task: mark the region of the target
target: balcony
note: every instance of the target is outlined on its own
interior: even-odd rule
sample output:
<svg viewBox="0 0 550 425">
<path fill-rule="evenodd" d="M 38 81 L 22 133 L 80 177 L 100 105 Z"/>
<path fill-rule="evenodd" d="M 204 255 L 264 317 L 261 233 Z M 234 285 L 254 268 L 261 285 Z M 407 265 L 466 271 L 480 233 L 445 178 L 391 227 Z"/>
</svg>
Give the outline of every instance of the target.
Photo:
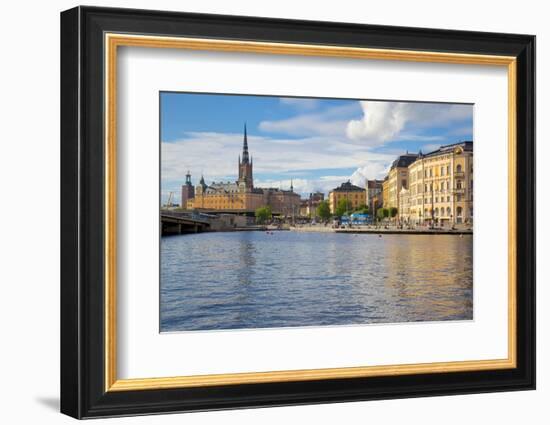
<svg viewBox="0 0 550 425">
<path fill-rule="evenodd" d="M 454 177 L 457 178 L 463 178 L 465 175 L 464 171 L 455 171 L 454 173 Z"/>
</svg>

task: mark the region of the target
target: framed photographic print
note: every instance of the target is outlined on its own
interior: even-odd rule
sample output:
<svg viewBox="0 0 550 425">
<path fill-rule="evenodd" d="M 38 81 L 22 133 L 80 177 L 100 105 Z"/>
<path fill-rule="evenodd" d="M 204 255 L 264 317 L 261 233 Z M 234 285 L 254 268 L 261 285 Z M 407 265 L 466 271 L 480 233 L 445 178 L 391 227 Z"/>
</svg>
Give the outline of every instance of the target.
<svg viewBox="0 0 550 425">
<path fill-rule="evenodd" d="M 121 9 L 78 7 L 61 13 L 61 159 L 62 165 L 61 412 L 80 418 L 533 389 L 535 385 L 535 243 L 534 36 Z"/>
</svg>

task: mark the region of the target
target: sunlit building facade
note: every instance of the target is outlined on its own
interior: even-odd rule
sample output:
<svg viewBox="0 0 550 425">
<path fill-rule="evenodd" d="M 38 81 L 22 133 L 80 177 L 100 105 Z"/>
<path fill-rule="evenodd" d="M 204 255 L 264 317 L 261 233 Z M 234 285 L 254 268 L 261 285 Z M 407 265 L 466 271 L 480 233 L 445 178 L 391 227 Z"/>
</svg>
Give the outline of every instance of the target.
<svg viewBox="0 0 550 425">
<path fill-rule="evenodd" d="M 358 186 L 354 185 L 348 180 L 347 182 L 343 183 L 338 187 L 329 192 L 329 202 L 330 212 L 334 214 L 339 204 L 340 200 L 345 199 L 350 203 L 350 209 L 352 210 L 357 208 L 366 204 L 366 190 Z"/>
<path fill-rule="evenodd" d="M 384 203 L 384 208 L 399 208 L 399 197 L 402 188 L 408 189 L 409 172 L 408 167 L 417 159 L 418 155 L 406 153 L 406 154 L 400 156 L 392 163 L 387 178 L 387 198 Z"/>
<path fill-rule="evenodd" d="M 401 220 L 415 224 L 433 223 L 437 225 L 456 224 L 473 224 L 473 142 L 466 141 L 444 146 L 427 154 L 419 154 L 418 159 L 408 167 L 410 185 L 408 194 L 409 198 L 408 209 L 400 208 L 398 215 Z"/>
</svg>

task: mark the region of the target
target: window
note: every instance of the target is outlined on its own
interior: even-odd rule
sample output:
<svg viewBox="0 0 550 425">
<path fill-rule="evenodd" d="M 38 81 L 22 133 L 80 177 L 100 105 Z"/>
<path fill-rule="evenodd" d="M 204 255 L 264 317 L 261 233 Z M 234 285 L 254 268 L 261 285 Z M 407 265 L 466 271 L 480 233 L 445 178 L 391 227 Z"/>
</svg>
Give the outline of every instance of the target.
<svg viewBox="0 0 550 425">
<path fill-rule="evenodd" d="M 449 207 L 448 206 L 446 210 L 447 216 L 450 216 L 451 214 L 451 208 Z"/>
<path fill-rule="evenodd" d="M 458 164 L 456 168 L 456 172 L 459 173 L 463 172 L 462 171 L 462 167 L 461 164 Z"/>
<path fill-rule="evenodd" d="M 450 202 L 450 196 L 447 196 L 447 202 Z"/>
<path fill-rule="evenodd" d="M 443 191 L 444 191 L 444 182 L 441 182 L 440 185 L 440 190 Z"/>
<path fill-rule="evenodd" d="M 456 184 L 457 188 L 458 189 L 462 189 L 462 180 L 457 180 Z"/>
<path fill-rule="evenodd" d="M 444 168 L 442 165 L 440 168 L 440 175 L 443 176 L 444 174 Z"/>
<path fill-rule="evenodd" d="M 450 166 L 448 165 L 446 170 L 446 174 L 449 175 L 450 173 Z"/>
</svg>

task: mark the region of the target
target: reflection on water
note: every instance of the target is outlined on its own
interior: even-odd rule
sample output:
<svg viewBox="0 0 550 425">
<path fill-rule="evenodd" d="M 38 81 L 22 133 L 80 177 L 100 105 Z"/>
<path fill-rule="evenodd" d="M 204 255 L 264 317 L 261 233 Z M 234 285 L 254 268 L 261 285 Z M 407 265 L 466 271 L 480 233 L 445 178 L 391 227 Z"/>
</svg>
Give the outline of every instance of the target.
<svg viewBox="0 0 550 425">
<path fill-rule="evenodd" d="M 365 235 L 322 233 L 302 233 L 283 231 L 270 235 L 262 232 L 209 233 L 166 237 L 161 239 L 161 332 L 171 331 L 335 325 L 421 321 L 463 320 L 472 319 L 473 282 L 472 267 L 472 237 L 449 235 Z"/>
</svg>

